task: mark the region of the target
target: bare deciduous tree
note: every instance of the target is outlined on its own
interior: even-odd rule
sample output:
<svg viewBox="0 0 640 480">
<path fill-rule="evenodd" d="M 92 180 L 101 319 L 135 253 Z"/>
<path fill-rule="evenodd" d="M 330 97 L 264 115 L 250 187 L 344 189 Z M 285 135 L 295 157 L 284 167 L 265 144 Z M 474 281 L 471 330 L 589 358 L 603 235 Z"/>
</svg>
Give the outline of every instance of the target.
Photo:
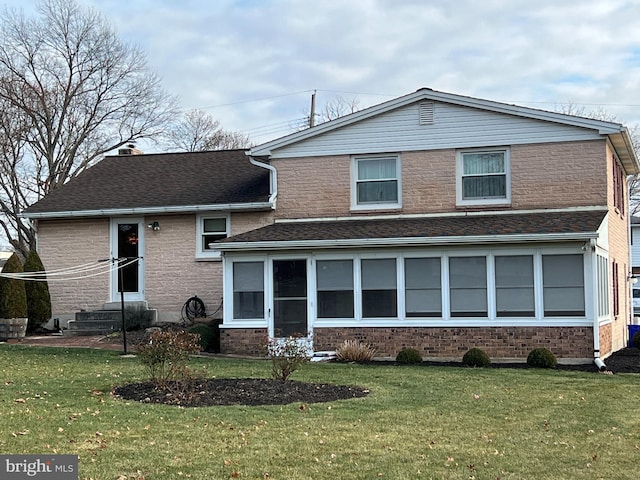
<svg viewBox="0 0 640 480">
<path fill-rule="evenodd" d="M 195 109 L 187 112 L 176 122 L 170 128 L 163 143 L 168 150 L 175 150 L 192 152 L 200 151 L 245 148 L 251 145 L 249 137 L 239 132 L 227 131 L 222 129 L 219 122 L 202 110 Z"/>
<path fill-rule="evenodd" d="M 359 110 L 360 100 L 355 97 L 347 99 L 346 97 L 338 96 L 327 102 L 314 113 L 315 117 L 315 125 L 321 124 L 358 111 Z M 301 121 L 296 121 L 292 126 L 293 130 L 300 131 L 310 127 L 309 120 L 311 113 L 309 109 L 303 111 L 304 117 Z"/>
<path fill-rule="evenodd" d="M 20 211 L 96 162 L 107 152 L 137 139 L 158 137 L 175 113 L 175 101 L 164 92 L 156 75 L 148 69 L 145 55 L 138 47 L 121 41 L 113 29 L 97 11 L 79 6 L 75 0 L 43 0 L 35 17 L 29 19 L 22 12 L 6 10 L 0 18 L 0 146 L 0 225 L 14 248 L 24 254 L 34 247 L 34 234 L 29 223 L 17 216 Z"/>
</svg>

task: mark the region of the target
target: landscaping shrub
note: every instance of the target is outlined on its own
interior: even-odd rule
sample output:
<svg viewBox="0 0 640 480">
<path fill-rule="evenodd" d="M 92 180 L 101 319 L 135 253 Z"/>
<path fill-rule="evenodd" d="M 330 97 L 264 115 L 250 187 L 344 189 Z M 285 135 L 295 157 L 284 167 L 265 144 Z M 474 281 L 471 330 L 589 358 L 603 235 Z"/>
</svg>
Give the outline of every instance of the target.
<svg viewBox="0 0 640 480">
<path fill-rule="evenodd" d="M 272 362 L 272 379 L 286 381 L 301 365 L 309 361 L 309 351 L 306 339 L 298 337 L 290 337 L 284 338 L 267 338 L 263 345 L 265 352 Z"/>
<path fill-rule="evenodd" d="M 396 355 L 396 362 L 400 364 L 404 364 L 408 365 L 417 364 L 421 363 L 423 359 L 419 352 L 413 348 L 404 348 Z"/>
<path fill-rule="evenodd" d="M 138 307 L 129 306 L 125 308 L 125 327 L 127 331 L 132 331 L 141 330 L 151 327 L 153 316 L 153 311 Z"/>
<path fill-rule="evenodd" d="M 464 355 L 462 359 L 462 363 L 467 366 L 474 367 L 478 367 L 482 368 L 490 365 L 491 361 L 489 357 L 482 349 L 474 347 L 467 351 Z"/>
<path fill-rule="evenodd" d="M 25 286 L 27 303 L 28 319 L 27 332 L 32 333 L 34 332 L 51 318 L 51 300 L 46 277 L 43 277 L 37 281 L 25 281 Z M 27 257 L 24 266 L 24 272 L 44 272 L 45 270 L 37 251 L 31 251 Z"/>
<path fill-rule="evenodd" d="M 217 333 L 215 329 L 211 326 L 206 324 L 198 324 L 188 329 L 190 333 L 199 335 L 200 340 L 199 341 L 202 351 L 208 351 L 210 347 L 213 347 L 217 337 Z"/>
<path fill-rule="evenodd" d="M 372 361 L 375 353 L 375 349 L 371 347 L 371 345 L 354 340 L 345 340 L 336 350 L 336 359 L 341 362 L 355 362 L 360 363 Z"/>
<path fill-rule="evenodd" d="M 166 386 L 168 382 L 191 378 L 187 364 L 191 355 L 201 351 L 198 335 L 181 331 L 153 331 L 148 340 L 138 345 L 137 350 L 138 356 L 145 367 L 151 381 L 160 386 Z"/>
<path fill-rule="evenodd" d="M 631 344 L 633 347 L 638 348 L 640 349 L 640 331 L 637 331 L 633 336 L 631 340 Z"/>
<path fill-rule="evenodd" d="M 27 300 L 24 280 L 4 277 L 0 277 L 0 318 L 10 319 L 15 318 L 25 318 L 28 316 L 27 307 Z M 2 273 L 23 273 L 23 266 L 17 254 L 14 253 L 7 261 L 2 269 Z"/>
<path fill-rule="evenodd" d="M 549 350 L 545 348 L 540 347 L 535 349 L 530 352 L 527 358 L 527 364 L 532 367 L 539 368 L 555 368 L 557 365 L 557 361 L 555 355 Z"/>
</svg>

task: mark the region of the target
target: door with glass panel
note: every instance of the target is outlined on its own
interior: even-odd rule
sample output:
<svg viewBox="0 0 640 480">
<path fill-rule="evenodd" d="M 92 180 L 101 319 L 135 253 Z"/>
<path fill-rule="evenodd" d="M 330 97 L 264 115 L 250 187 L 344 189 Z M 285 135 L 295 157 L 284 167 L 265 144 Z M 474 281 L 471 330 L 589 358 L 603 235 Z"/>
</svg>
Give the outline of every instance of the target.
<svg viewBox="0 0 640 480">
<path fill-rule="evenodd" d="M 308 320 L 308 292 L 307 269 L 307 259 L 284 259 L 272 261 L 273 289 L 273 336 L 277 338 L 295 337 L 306 338 L 311 335 Z"/>
</svg>

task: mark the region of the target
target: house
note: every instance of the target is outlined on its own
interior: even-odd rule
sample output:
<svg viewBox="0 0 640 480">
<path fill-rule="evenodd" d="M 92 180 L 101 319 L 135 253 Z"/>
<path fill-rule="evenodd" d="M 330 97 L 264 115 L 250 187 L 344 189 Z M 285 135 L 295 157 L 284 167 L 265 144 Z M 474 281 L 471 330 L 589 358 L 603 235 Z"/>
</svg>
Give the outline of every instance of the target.
<svg viewBox="0 0 640 480">
<path fill-rule="evenodd" d="M 244 151 L 199 153 L 213 163 L 200 165 L 193 198 L 177 201 L 184 194 L 168 190 L 161 174 L 186 187 L 181 158 L 199 154 L 145 155 L 107 158 L 27 210 L 24 215 L 37 220 L 40 255 L 48 269 L 101 256 L 122 256 L 115 246 L 128 241 L 121 226 L 136 226 L 137 250 L 122 250 L 127 257 L 138 257 L 137 297 L 159 311 L 159 318 L 174 316 L 182 300 L 196 293 L 210 303 L 224 297 L 221 350 L 228 353 L 258 354 L 265 336 L 303 335 L 318 350 L 333 350 L 346 338 L 372 343 L 380 356 L 395 356 L 402 347 L 416 347 L 425 358 L 460 358 L 470 347 L 481 347 L 493 358 L 524 359 L 534 347 L 547 347 L 562 360 L 575 362 L 603 358 L 625 345 L 631 312 L 628 194 L 625 177 L 640 172 L 640 166 L 624 125 L 424 89 L 415 92 Z M 108 287 L 104 279 L 52 290 L 55 311 L 94 308 L 104 296 L 114 300 L 118 285 L 114 275 Z M 157 188 L 139 187 L 147 174 L 137 169 L 150 157 L 149 163 L 164 159 L 175 168 L 156 168 L 148 181 Z M 217 190 L 215 182 L 225 183 L 243 198 L 200 198 L 200 194 Z M 69 232 L 82 238 L 69 261 Z M 157 221 L 160 229 L 140 232 Z M 247 180 L 241 170 L 256 175 Z M 120 178 L 135 177 L 121 185 Z"/>
<path fill-rule="evenodd" d="M 637 282 L 640 277 L 640 217 L 636 216 L 631 216 L 630 221 L 630 233 L 631 255 L 631 260 L 633 280 L 632 296 L 633 300 L 633 310 L 634 316 L 640 315 L 640 283 Z"/>
<path fill-rule="evenodd" d="M 185 301 L 196 295 L 213 311 L 221 305 L 222 294 L 220 253 L 209 248 L 209 242 L 272 222 L 272 204 L 270 200 L 269 169 L 252 163 L 244 150 L 222 151 L 173 154 L 123 155 L 109 156 L 27 209 L 23 214 L 37 222 L 38 251 L 47 270 L 61 270 L 123 257 L 122 279 L 115 267 L 107 274 L 96 274 L 108 270 L 109 266 L 73 276 L 79 278 L 67 281 L 50 280 L 49 284 L 54 318 L 58 318 L 64 327 L 81 310 L 120 309 L 120 285 L 124 286 L 125 303 L 155 309 L 158 321 L 179 321 Z"/>
</svg>

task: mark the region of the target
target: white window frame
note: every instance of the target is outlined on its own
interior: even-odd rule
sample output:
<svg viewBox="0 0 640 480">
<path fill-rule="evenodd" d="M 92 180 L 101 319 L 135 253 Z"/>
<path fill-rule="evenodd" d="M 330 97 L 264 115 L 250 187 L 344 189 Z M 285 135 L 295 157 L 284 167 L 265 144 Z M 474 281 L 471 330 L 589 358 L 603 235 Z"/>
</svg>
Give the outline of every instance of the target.
<svg viewBox="0 0 640 480">
<path fill-rule="evenodd" d="M 374 210 L 397 209 L 402 208 L 402 178 L 401 159 L 399 154 L 387 154 L 385 155 L 377 155 L 355 156 L 351 157 L 351 210 Z M 388 178 L 397 182 L 397 201 L 393 202 L 386 202 L 376 203 L 372 202 L 366 203 L 359 203 L 358 198 L 358 191 L 357 187 L 360 182 L 358 179 L 358 163 L 362 161 L 373 160 L 383 160 L 381 159 L 396 160 L 396 175 L 395 179 Z"/>
<path fill-rule="evenodd" d="M 511 203 L 511 174 L 510 147 L 497 147 L 495 148 L 484 148 L 460 150 L 456 152 L 456 197 L 457 205 L 462 206 L 485 205 L 503 205 Z M 492 153 L 496 153 L 500 152 L 504 154 L 505 197 L 472 198 L 468 199 L 463 198 L 463 190 L 464 154 Z"/>
<path fill-rule="evenodd" d="M 196 215 L 196 259 L 220 259 L 220 251 L 207 250 L 203 249 L 203 236 L 208 232 L 204 232 L 204 221 L 211 219 L 224 219 L 226 228 L 225 233 L 227 237 L 230 236 L 230 215 L 226 214 L 205 213 Z"/>
</svg>

